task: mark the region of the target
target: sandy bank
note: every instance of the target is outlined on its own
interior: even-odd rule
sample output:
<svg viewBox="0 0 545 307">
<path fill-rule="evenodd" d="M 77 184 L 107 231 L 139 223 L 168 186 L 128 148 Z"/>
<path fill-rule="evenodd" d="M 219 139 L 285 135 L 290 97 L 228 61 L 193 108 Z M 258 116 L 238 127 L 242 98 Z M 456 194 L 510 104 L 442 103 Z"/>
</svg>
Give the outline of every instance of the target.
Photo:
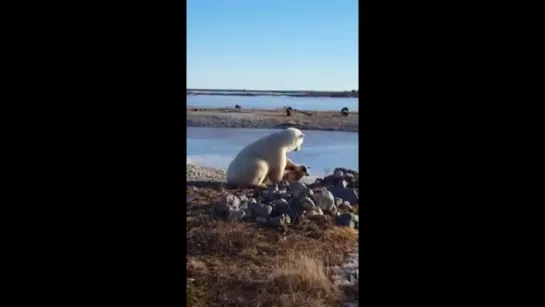
<svg viewBox="0 0 545 307">
<path fill-rule="evenodd" d="M 332 130 L 341 131 L 358 132 L 359 128 L 359 120 L 357 112 L 351 112 L 349 116 L 341 116 L 340 111 L 311 111 L 293 112 L 292 116 L 286 116 L 285 110 L 244 109 L 224 108 L 187 108 L 186 127 L 208 127 L 231 128 L 273 128 L 294 127 L 303 130 Z"/>
</svg>

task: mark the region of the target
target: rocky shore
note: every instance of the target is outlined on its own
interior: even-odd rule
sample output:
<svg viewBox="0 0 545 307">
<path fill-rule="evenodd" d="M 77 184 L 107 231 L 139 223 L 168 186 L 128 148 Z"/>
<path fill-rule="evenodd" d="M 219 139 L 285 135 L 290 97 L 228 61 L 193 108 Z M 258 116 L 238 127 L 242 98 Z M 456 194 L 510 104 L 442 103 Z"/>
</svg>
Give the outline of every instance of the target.
<svg viewBox="0 0 545 307">
<path fill-rule="evenodd" d="M 187 164 L 186 171 L 186 181 L 190 182 L 194 181 L 217 182 L 226 182 L 226 172 L 220 169 L 209 167 L 201 166 L 193 164 Z"/>
<path fill-rule="evenodd" d="M 348 116 L 341 115 L 339 107 L 339 112 L 329 111 L 293 111 L 290 117 L 286 115 L 286 110 L 281 109 L 277 110 L 252 109 L 218 108 L 214 109 L 192 108 L 187 109 L 186 127 L 208 127 L 231 128 L 277 128 L 294 127 L 303 130 L 316 130 L 339 131 L 358 132 L 359 128 L 358 112 L 350 112 Z"/>
<path fill-rule="evenodd" d="M 245 193 L 238 192 L 227 194 L 215 207 L 215 214 L 228 220 L 239 221 L 245 220 L 268 224 L 277 227 L 284 227 L 307 218 L 323 220 L 334 220 L 336 226 L 346 226 L 358 229 L 358 219 L 357 210 L 352 206 L 359 206 L 358 195 L 356 191 L 359 184 L 359 175 L 355 171 L 337 168 L 332 175 L 317 179 L 314 183 L 307 185 L 300 182 L 291 182 L 283 181 L 277 184 L 270 185 L 268 189 L 244 189 Z"/>
</svg>

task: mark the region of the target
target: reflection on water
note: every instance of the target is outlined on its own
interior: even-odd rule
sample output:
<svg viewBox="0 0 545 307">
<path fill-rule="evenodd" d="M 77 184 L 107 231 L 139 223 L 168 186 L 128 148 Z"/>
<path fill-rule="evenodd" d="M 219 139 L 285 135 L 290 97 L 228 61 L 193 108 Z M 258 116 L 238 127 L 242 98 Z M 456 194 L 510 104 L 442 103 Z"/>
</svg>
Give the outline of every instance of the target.
<svg viewBox="0 0 545 307">
<path fill-rule="evenodd" d="M 209 96 L 203 95 L 191 96 L 190 94 L 187 98 L 187 106 L 198 107 L 233 107 L 237 104 L 244 108 L 274 109 L 289 106 L 296 109 L 305 110 L 325 110 L 340 111 L 343 107 L 347 107 L 351 111 L 358 111 L 358 98 L 338 98 L 320 97 L 316 98 L 304 97 L 285 97 L 263 96 L 254 96 L 250 97 L 244 96 Z"/>
<path fill-rule="evenodd" d="M 242 148 L 252 142 L 262 137 L 278 130 L 279 129 L 223 128 L 187 127 L 187 162 L 218 168 L 226 170 L 229 164 Z M 331 172 L 335 167 L 341 167 L 358 170 L 358 134 L 353 132 L 322 131 L 304 130 L 305 138 L 301 151 L 288 153 L 288 157 L 296 163 L 311 166 L 310 175 L 322 177 L 325 169 L 329 168 Z"/>
</svg>

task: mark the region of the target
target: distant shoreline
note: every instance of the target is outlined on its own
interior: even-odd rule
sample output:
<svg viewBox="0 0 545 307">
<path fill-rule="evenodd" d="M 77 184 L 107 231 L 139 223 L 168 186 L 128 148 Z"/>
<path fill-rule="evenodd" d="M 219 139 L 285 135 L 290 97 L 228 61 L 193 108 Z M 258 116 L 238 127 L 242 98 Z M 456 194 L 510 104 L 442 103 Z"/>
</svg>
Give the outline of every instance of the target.
<svg viewBox="0 0 545 307">
<path fill-rule="evenodd" d="M 274 96 L 297 97 L 318 97 L 341 98 L 359 98 L 359 92 L 355 90 L 349 91 L 280 91 L 272 90 L 268 91 L 262 90 L 218 90 L 196 89 L 186 89 L 186 96 L 201 95 L 224 96 Z"/>
<path fill-rule="evenodd" d="M 306 112 L 298 111 L 294 111 L 293 115 L 288 117 L 285 110 L 247 109 L 221 108 L 187 108 L 186 127 L 206 127 L 229 128 L 278 128 L 293 127 L 304 130 L 342 131 L 349 132 L 358 132 L 359 128 L 358 112 L 352 112 L 349 117 L 342 116 L 339 111 L 310 111 Z"/>
</svg>

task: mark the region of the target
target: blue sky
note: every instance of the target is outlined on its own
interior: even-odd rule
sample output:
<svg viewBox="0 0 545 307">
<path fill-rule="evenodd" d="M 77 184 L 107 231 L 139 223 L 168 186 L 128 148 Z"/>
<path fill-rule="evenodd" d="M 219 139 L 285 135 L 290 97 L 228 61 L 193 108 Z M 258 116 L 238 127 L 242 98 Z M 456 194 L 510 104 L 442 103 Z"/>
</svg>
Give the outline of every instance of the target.
<svg viewBox="0 0 545 307">
<path fill-rule="evenodd" d="M 320 0 L 187 0 L 187 88 L 223 89 L 296 90 L 349 90 L 358 88 L 358 0 Z"/>
</svg>

